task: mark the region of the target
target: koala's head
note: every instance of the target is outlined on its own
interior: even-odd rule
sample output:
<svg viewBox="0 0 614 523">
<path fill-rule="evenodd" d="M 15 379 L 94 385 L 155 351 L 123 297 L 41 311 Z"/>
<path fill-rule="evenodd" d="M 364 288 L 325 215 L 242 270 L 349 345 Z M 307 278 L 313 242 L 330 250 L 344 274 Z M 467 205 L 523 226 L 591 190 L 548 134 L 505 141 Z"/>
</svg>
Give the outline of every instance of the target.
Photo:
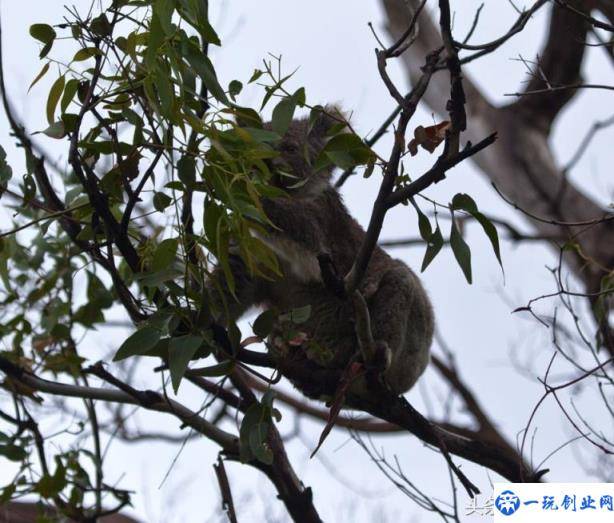
<svg viewBox="0 0 614 523">
<path fill-rule="evenodd" d="M 327 132 L 334 126 L 342 123 L 343 119 L 337 109 L 333 107 L 327 107 L 322 111 L 318 111 L 314 117 L 310 119 L 309 117 L 293 120 L 281 141 L 274 146 L 280 155 L 271 161 L 274 172 L 273 184 L 296 196 L 307 196 L 316 194 L 325 188 L 329 183 L 333 169 L 330 165 L 316 170 L 314 164 L 328 140 Z M 270 129 L 270 123 L 264 126 Z"/>
</svg>

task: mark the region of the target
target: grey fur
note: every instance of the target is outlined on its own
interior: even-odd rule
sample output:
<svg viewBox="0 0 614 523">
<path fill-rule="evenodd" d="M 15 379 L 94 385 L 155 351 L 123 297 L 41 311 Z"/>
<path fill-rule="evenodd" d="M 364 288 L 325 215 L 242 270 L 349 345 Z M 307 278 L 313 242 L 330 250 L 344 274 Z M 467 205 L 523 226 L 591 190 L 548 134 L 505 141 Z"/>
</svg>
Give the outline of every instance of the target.
<svg viewBox="0 0 614 523">
<path fill-rule="evenodd" d="M 262 238 L 277 254 L 284 276 L 273 281 L 250 277 L 238 256 L 230 260 L 235 277 L 237 301 L 228 297 L 230 320 L 235 322 L 251 305 L 260 305 L 266 308 L 275 307 L 282 312 L 307 305 L 311 305 L 311 317 L 297 328 L 306 334 L 306 343 L 302 346 L 285 346 L 278 330 L 269 337 L 269 348 L 279 358 L 302 356 L 314 364 L 330 369 L 343 369 L 358 350 L 351 301 L 339 298 L 323 284 L 317 257 L 321 253 L 328 253 L 340 275 L 345 275 L 350 269 L 366 233 L 351 216 L 330 181 L 332 168 L 313 173 L 312 163 L 326 143 L 326 132 L 335 121 L 323 113 L 310 130 L 307 119 L 294 120 L 279 146 L 280 156 L 274 160 L 274 168 L 285 170 L 305 183 L 296 189 L 287 188 L 298 181 L 278 176 L 275 183 L 288 191 L 289 197 L 265 199 L 262 204 L 268 216 L 278 229 L 270 229 L 268 238 Z M 385 380 L 394 393 L 403 394 L 412 387 L 427 366 L 433 333 L 434 319 L 431 304 L 419 279 L 408 266 L 376 247 L 359 290 L 367 301 L 373 335 L 380 346 L 384 342 L 389 350 L 390 364 L 384 371 Z M 294 383 L 308 396 L 322 396 L 317 384 Z M 322 350 L 305 350 L 310 342 Z"/>
</svg>

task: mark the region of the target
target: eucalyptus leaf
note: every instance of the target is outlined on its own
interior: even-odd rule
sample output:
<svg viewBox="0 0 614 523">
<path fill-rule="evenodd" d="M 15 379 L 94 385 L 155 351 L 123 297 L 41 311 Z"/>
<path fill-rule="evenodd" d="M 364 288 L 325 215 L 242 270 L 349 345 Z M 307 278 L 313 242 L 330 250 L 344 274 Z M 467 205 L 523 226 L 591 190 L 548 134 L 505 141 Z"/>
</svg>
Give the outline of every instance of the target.
<svg viewBox="0 0 614 523">
<path fill-rule="evenodd" d="M 196 352 L 203 342 L 203 338 L 199 336 L 186 335 L 170 339 L 169 346 L 169 369 L 173 388 L 176 394 L 181 381 L 188 366 L 190 360 L 195 356 Z"/>
<path fill-rule="evenodd" d="M 168 268 L 174 262 L 178 247 L 178 240 L 175 238 L 170 238 L 162 241 L 157 247 L 154 253 L 150 269 L 150 272 L 154 273 Z"/>
<path fill-rule="evenodd" d="M 297 104 L 296 99 L 292 96 L 288 97 L 285 97 L 277 104 L 273 110 L 271 124 L 273 131 L 283 136 L 287 131 L 292 121 Z"/>
<path fill-rule="evenodd" d="M 436 229 L 427 241 L 427 247 L 421 268 L 422 273 L 430 264 L 440 251 L 444 243 L 443 237 L 440 229 L 438 225 L 437 225 Z"/>
<path fill-rule="evenodd" d="M 270 334 L 277 319 L 278 313 L 273 309 L 268 309 L 260 314 L 256 319 L 253 324 L 253 333 L 262 339 L 264 339 Z"/>
<path fill-rule="evenodd" d="M 47 119 L 49 124 L 52 124 L 54 121 L 55 111 L 65 86 L 65 77 L 66 76 L 62 75 L 55 81 L 50 90 L 47 102 L 46 111 Z"/>
<path fill-rule="evenodd" d="M 57 35 L 55 30 L 50 25 L 46 24 L 33 24 L 30 28 L 30 35 L 34 38 L 43 43 L 44 45 L 39 55 L 39 58 L 44 58 L 50 51 L 55 40 Z"/>
<path fill-rule="evenodd" d="M 147 353 L 156 346 L 161 337 L 161 331 L 155 327 L 146 326 L 136 331 L 125 340 L 119 348 L 112 361 L 119 361 L 135 355 L 143 355 Z"/>
<path fill-rule="evenodd" d="M 452 222 L 450 234 L 450 245 L 455 257 L 465 276 L 469 284 L 472 284 L 471 253 L 469 247 L 463 238 L 458 229 L 454 218 L 454 214 L 452 214 Z"/>
</svg>

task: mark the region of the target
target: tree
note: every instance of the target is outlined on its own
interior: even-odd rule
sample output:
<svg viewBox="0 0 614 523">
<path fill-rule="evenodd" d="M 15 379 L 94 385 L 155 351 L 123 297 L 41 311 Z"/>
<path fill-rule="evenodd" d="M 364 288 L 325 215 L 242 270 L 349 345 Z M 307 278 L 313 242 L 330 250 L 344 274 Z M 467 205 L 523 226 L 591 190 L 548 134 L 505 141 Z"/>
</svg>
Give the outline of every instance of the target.
<svg viewBox="0 0 614 523">
<path fill-rule="evenodd" d="M 250 346 L 263 341 L 271 330 L 272 312 L 261 313 L 246 334 L 237 325 L 221 326 L 207 283 L 216 264 L 224 268 L 225 280 L 216 284 L 234 288 L 230 263 L 235 252 L 257 275 L 279 272 L 276 257 L 254 232 L 264 233 L 268 220 L 261 201 L 278 195 L 268 161 L 295 114 L 329 110 L 309 102 L 304 88 L 293 86 L 280 57 L 267 58 L 248 80 L 262 85 L 262 103 L 254 109 L 237 102 L 244 85 L 236 79 L 223 88 L 208 53 L 221 42 L 210 21 L 206 0 L 115 0 L 85 14 L 73 9 L 63 24 L 30 26 L 30 35 L 41 43 L 42 68 L 31 85 L 58 69 L 46 103 L 47 128 L 37 137 L 24 129 L 6 92 L 4 72 L 0 77 L 4 108 L 17 146 L 26 154 L 26 172 L 20 185 L 2 151 L 0 166 L 3 200 L 20 212 L 14 227 L 1 233 L 0 270 L 3 286 L 3 337 L 6 349 L 0 355 L 0 368 L 10 400 L 0 411 L 3 424 L 1 455 L 16 464 L 16 479 L 2 489 L 1 502 L 31 494 L 75 521 L 92 521 L 121 510 L 130 503 L 130 493 L 105 482 L 104 439 L 184 441 L 199 434 L 221 449 L 215 468 L 224 508 L 231 521 L 237 517 L 225 463 L 237 461 L 266 475 L 293 521 L 321 521 L 316 501 L 295 471 L 278 428 L 282 405 L 285 417 L 307 414 L 323 421 L 318 449 L 333 427 L 347 428 L 387 476 L 423 507 L 451 521 L 459 519 L 459 508 L 434 501 L 366 441 L 363 434 L 408 431 L 442 454 L 451 476 L 471 497 L 479 492 L 477 481 L 457 466 L 461 457 L 514 481 L 540 481 L 548 471 L 528 460 L 526 444 L 531 419 L 518 446 L 501 431 L 463 379 L 448 350 L 432 363 L 471 416 L 470 425 L 454 419 L 429 420 L 402 398 L 396 398 L 374 379 L 372 400 L 361 400 L 366 419 L 339 412 L 346 392 L 341 384 L 328 411 L 275 388 L 278 360 Z M 578 89 L 611 89 L 610 85 L 584 85 L 579 78 L 588 32 L 611 33 L 614 14 L 606 2 L 537 1 L 503 36 L 484 45 L 468 44 L 480 16 L 463 42 L 455 38 L 449 1 L 440 0 L 434 10 L 438 23 L 430 22 L 423 2 L 383 1 L 390 20 L 391 45 L 379 44 L 374 67 L 398 108 L 365 140 L 354 132 L 352 122 L 341 117 L 315 167 L 333 164 L 340 169 L 339 188 L 357 171 L 380 179 L 363 247 L 342 283 L 349 297 L 355 294 L 389 209 L 408 204 L 417 214 L 425 270 L 445 245 L 450 247 L 468 283 L 472 281 L 471 252 L 464 238 L 465 224 L 478 223 L 501 264 L 497 225 L 518 240 L 548 240 L 561 252 L 554 293 L 576 319 L 577 298 L 589 300 L 595 328 L 572 324 L 578 330 L 562 343 L 555 335 L 569 328 L 552 320 L 554 353 L 567 357 L 575 374 L 558 386 L 549 385 L 549 366 L 542 400 L 581 385 L 602 392 L 614 354 L 610 318 L 612 254 L 606 238 L 611 235 L 612 215 L 576 189 L 556 166 L 547 141 L 554 119 Z M 510 106 L 494 108 L 463 71 L 465 64 L 496 51 L 525 27 L 535 12 L 551 7 L 551 33 L 527 87 Z M 457 193 L 448 205 L 431 200 L 424 191 L 445 179 L 448 171 L 471 157 L 496 184 L 497 191 L 533 220 L 538 235 L 522 235 L 511 225 L 483 214 L 469 194 Z M 76 412 L 79 444 L 55 451 L 49 446 L 43 399 L 56 396 L 65 411 Z M 111 354 L 99 361 L 91 361 L 87 332 L 110 325 L 109 315 L 117 314 L 136 328 Z M 133 427 L 125 411 L 126 405 L 163 413 L 180 421 L 183 434 L 159 433 L 153 425 Z M 561 407 L 587 447 L 609 457 L 613 445 L 597 428 L 581 429 L 584 418 Z M 412 80 L 412 89 L 405 95 L 388 74 L 387 65 L 400 59 Z M 423 102 L 439 113 L 442 120 L 423 127 L 413 121 L 416 111 Z M 67 167 L 51 162 L 42 145 L 47 138 L 66 150 Z M 594 360 L 590 368 L 569 356 L 579 337 Z M 357 339 L 368 344 L 368 316 L 356 305 Z M 411 160 L 417 154 L 436 154 L 430 167 L 416 176 Z M 75 45 L 67 60 L 50 54 L 61 37 Z M 153 372 L 163 384 L 152 389 L 138 386 L 141 374 Z M 184 401 L 187 381 L 202 393 L 196 408 Z M 377 142 L 387 131 L 395 136 L 389 151 L 375 152 Z M 564 275 L 568 267 L 586 287 L 571 291 Z M 271 130 L 263 125 L 263 109 L 273 106 Z M 301 376 L 310 370 L 283 366 L 284 375 Z M 296 310 L 289 317 L 297 326 L 309 310 Z M 323 281 L 339 284 L 323 262 Z M 562 28 L 570 29 L 577 38 L 559 39 Z M 326 378 L 336 385 L 347 379 L 337 373 Z M 602 393 L 603 406 L 611 412 L 608 393 Z M 523 309 L 542 321 L 530 303 Z M 611 41 L 601 44 L 611 55 Z M 592 16 L 598 11 L 610 22 Z"/>
</svg>

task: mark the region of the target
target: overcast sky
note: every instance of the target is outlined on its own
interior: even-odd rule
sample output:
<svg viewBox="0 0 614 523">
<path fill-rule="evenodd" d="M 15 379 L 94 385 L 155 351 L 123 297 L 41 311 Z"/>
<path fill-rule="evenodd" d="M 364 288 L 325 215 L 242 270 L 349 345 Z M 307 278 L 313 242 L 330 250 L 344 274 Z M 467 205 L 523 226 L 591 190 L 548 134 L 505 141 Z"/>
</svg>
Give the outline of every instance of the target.
<svg viewBox="0 0 614 523">
<path fill-rule="evenodd" d="M 525 425 L 542 389 L 536 378 L 543 373 L 552 350 L 549 332 L 524 315 L 510 313 L 533 297 L 552 290 L 551 276 L 546 267 L 557 264 L 554 255 L 543 246 L 502 243 L 505 280 L 485 237 L 474 225 L 468 226 L 467 239 L 473 251 L 474 285 L 467 285 L 450 251 L 444 249 L 422 277 L 435 306 L 438 330 L 456 353 L 459 370 L 508 437 L 513 438 Z M 357 131 L 365 135 L 377 127 L 395 106 L 378 76 L 373 51 L 376 44 L 366 23 L 372 22 L 381 37 L 386 38 L 379 1 L 325 0 L 212 1 L 212 22 L 222 39 L 223 46 L 211 54 L 223 86 L 235 78 L 245 83 L 267 54 L 283 55 L 282 65 L 287 72 L 298 69 L 291 86 L 305 86 L 310 104 L 336 102 L 353 114 L 352 121 Z M 216 511 L 220 501 L 212 467 L 218 450 L 204 438 L 189 442 L 178 455 L 177 447 L 161 443 L 113 444 L 106 460 L 107 481 L 135 489 L 133 513 L 146 522 L 203 522 Z M 425 522 L 440 520 L 418 508 L 389 483 L 343 430 L 335 430 L 315 459 L 308 459 L 323 425 L 303 419 L 301 437 L 288 444 L 289 455 L 300 477 L 314 489 L 315 503 L 325 521 L 354 522 L 394 521 Z M 30 132 L 44 128 L 44 106 L 52 74 L 26 94 L 29 83 L 40 69 L 37 44 L 27 34 L 31 23 L 59 23 L 64 13 L 61 0 L 4 0 L 0 2 L 8 91 Z M 466 70 L 496 104 L 511 100 L 504 94 L 516 91 L 526 74 L 518 57 L 533 58 L 544 40 L 546 13 L 536 16 L 522 33 L 497 52 L 470 65 Z M 406 475 L 426 492 L 445 499 L 450 494 L 448 473 L 444 460 L 409 435 L 374 438 L 374 443 L 385 448 L 387 457 L 397 455 Z M 594 120 L 604 120 L 614 112 L 611 92 L 588 90 L 579 95 L 558 120 L 552 140 L 561 161 L 567 161 Z M 240 522 L 286 521 L 285 513 L 266 478 L 247 467 L 228 465 Z M 486 180 L 467 161 L 452 171 L 446 181 L 428 190 L 428 196 L 445 203 L 458 191 L 471 194 L 485 213 L 507 219 L 526 231 L 531 228 L 493 192 Z M 606 206 L 613 200 L 612 176 L 614 130 L 605 130 L 597 138 L 571 175 L 588 193 Z M 536 464 L 573 434 L 557 407 L 548 401 L 538 414 L 533 451 Z M 517 14 L 505 0 L 487 0 L 473 42 L 485 42 L 507 31 Z M 351 179 L 342 191 L 351 213 L 364 225 L 368 220 L 378 181 L 374 175 L 370 180 Z M 430 368 L 408 397 L 423 412 L 432 402 L 438 415 L 446 390 Z M 550 459 L 550 480 L 591 481 L 576 461 L 572 445 Z M 388 215 L 381 239 L 415 237 L 418 231 L 413 211 L 400 205 Z M 584 73 L 588 82 L 613 84 L 611 65 L 599 49 L 589 49 Z M 130 331 L 122 329 L 108 329 L 90 336 L 92 357 L 118 346 Z M 480 1 L 456 0 L 455 33 L 465 35 Z M 0 115 L 0 139 L 18 176 L 24 162 L 12 143 L 6 120 Z M 424 248 L 398 248 L 391 253 L 419 271 Z M 468 463 L 462 468 L 487 493 L 489 478 L 487 472 Z M 140 421 L 153 423 L 156 429 L 176 429 L 177 423 L 161 415 L 140 415 Z M 258 107 L 263 90 L 253 86 L 241 94 L 240 103 Z M 411 164 L 412 173 L 421 173 L 434 159 L 422 153 Z M 412 123 L 428 125 L 434 120 L 426 108 L 418 111 Z M 198 405 L 199 396 L 184 384 L 181 394 L 189 403 Z M 391 63 L 391 75 L 401 86 L 407 86 L 402 70 Z M 517 364 L 530 364 L 533 371 L 525 375 L 512 368 L 511 352 Z M 281 423 L 282 435 L 294 429 L 289 412 Z M 65 162 L 64 150 L 49 142 L 45 146 Z M 386 157 L 391 139 L 383 138 L 376 149 Z M 579 398 L 589 420 L 593 413 L 589 399 Z M 457 401 L 451 404 L 455 419 L 463 419 Z M 86 10 L 90 1 L 74 0 L 71 4 Z M 551 314 L 553 303 L 544 303 L 540 310 Z M 12 477 L 1 466 L 0 481 Z M 51 54 L 60 58 L 61 44 Z M 464 493 L 460 492 L 461 507 L 467 502 Z"/>
</svg>

